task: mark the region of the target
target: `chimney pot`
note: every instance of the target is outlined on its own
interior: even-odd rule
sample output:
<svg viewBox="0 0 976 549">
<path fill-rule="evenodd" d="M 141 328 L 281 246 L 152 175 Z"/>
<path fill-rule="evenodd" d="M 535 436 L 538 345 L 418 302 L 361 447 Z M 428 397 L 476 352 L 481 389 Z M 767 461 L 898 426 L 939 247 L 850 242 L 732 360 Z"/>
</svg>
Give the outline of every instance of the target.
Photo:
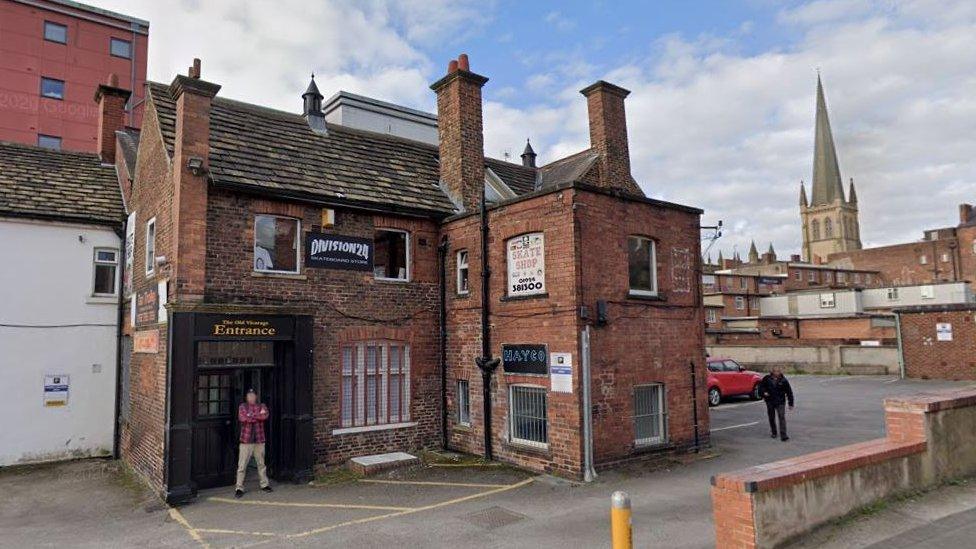
<svg viewBox="0 0 976 549">
<path fill-rule="evenodd" d="M 194 58 L 193 62 L 189 75 L 191 78 L 198 79 L 201 77 L 201 60 L 198 58 Z"/>
<path fill-rule="evenodd" d="M 448 65 L 448 68 L 447 73 L 450 74 L 455 72 L 458 70 L 459 64 L 457 60 L 451 60 Z"/>
<path fill-rule="evenodd" d="M 470 67 L 468 55 L 463 53 L 458 56 L 458 67 L 460 70 L 469 71 L 470 73 Z"/>
<path fill-rule="evenodd" d="M 109 73 L 107 81 L 107 84 L 112 87 L 118 87 L 118 84 L 119 80 L 117 74 L 113 73 Z"/>
</svg>

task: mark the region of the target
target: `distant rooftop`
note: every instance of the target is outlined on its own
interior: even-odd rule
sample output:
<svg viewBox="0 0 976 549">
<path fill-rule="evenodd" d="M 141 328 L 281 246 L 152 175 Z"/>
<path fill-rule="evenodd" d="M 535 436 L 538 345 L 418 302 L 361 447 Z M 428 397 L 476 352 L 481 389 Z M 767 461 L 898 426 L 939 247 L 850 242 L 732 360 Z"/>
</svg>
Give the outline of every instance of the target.
<svg viewBox="0 0 976 549">
<path fill-rule="evenodd" d="M 76 15 L 75 10 L 113 19 L 119 21 L 126 22 L 141 28 L 135 28 L 131 29 L 143 34 L 147 33 L 150 25 L 149 21 L 116 12 L 70 0 L 48 0 L 44 2 L 30 2 L 23 0 L 14 0 L 26 4 L 55 11 L 59 11 L 56 6 L 50 4 L 60 5 L 68 9 L 63 11 L 69 15 Z"/>
</svg>

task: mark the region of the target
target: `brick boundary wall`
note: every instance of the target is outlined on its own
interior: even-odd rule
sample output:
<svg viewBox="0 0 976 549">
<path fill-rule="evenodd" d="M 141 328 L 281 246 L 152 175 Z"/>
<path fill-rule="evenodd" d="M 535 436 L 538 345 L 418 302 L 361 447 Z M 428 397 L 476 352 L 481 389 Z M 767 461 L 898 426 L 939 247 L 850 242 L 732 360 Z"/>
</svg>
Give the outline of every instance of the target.
<svg viewBox="0 0 976 549">
<path fill-rule="evenodd" d="M 976 473 L 976 434 L 972 429 L 976 416 L 976 387 L 884 400 L 886 437 L 805 455 L 715 476 L 711 482 L 717 548 L 756 548 L 777 547 L 808 533 L 818 526 L 894 494 L 931 487 L 945 480 Z"/>
<path fill-rule="evenodd" d="M 899 310 L 905 370 L 906 377 L 926 379 L 976 380 L 976 304 L 959 304 L 936 307 L 913 307 Z M 940 336 L 939 325 L 949 328 Z"/>
</svg>

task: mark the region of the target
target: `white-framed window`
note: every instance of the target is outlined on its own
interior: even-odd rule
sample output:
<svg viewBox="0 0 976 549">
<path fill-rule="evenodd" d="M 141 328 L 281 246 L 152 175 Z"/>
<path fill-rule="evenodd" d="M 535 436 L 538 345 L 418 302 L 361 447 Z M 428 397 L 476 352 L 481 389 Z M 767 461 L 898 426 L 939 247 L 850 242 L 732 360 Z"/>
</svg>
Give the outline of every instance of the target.
<svg viewBox="0 0 976 549">
<path fill-rule="evenodd" d="M 110 40 L 110 55 L 116 57 L 128 59 L 132 59 L 132 42 L 128 40 L 120 39 L 112 37 Z"/>
<path fill-rule="evenodd" d="M 838 272 L 836 277 L 838 283 L 846 283 L 847 279 L 847 274 L 844 272 Z"/>
<path fill-rule="evenodd" d="M 709 323 L 713 323 L 717 322 L 717 315 L 715 310 L 713 309 L 707 309 L 706 312 L 706 321 Z"/>
<path fill-rule="evenodd" d="M 798 281 L 802 281 L 802 271 L 798 270 L 797 269 L 794 273 L 795 279 Z"/>
<path fill-rule="evenodd" d="M 512 385 L 509 390 L 510 420 L 511 442 L 540 447 L 548 447 L 547 400 L 547 393 L 545 388 L 532 386 Z"/>
<path fill-rule="evenodd" d="M 374 231 L 374 276 L 377 280 L 398 281 L 410 281 L 410 234 L 405 230 L 379 228 Z"/>
<path fill-rule="evenodd" d="M 950 261 L 950 257 L 948 253 L 942 253 L 941 256 L 941 260 L 943 263 L 947 263 Z"/>
<path fill-rule="evenodd" d="M 459 424 L 466 426 L 471 426 L 470 409 L 470 388 L 468 380 L 457 380 L 457 420 Z"/>
<path fill-rule="evenodd" d="M 628 236 L 629 290 L 631 294 L 650 296 L 658 295 L 656 256 L 656 244 L 654 240 L 646 237 L 638 236 Z"/>
<path fill-rule="evenodd" d="M 368 426 L 403 423 L 410 421 L 410 346 L 401 342 L 378 340 L 343 344 L 341 350 L 340 422 L 342 427 Z"/>
<path fill-rule="evenodd" d="M 744 310 L 746 301 L 744 297 L 742 296 L 735 296 L 735 308 L 738 310 Z"/>
<path fill-rule="evenodd" d="M 820 308 L 835 308 L 835 293 L 820 293 Z"/>
<path fill-rule="evenodd" d="M 812 283 L 817 281 L 817 272 L 812 270 L 808 272 L 808 281 Z"/>
<path fill-rule="evenodd" d="M 156 221 L 154 217 L 147 221 L 146 226 L 145 239 L 146 237 L 145 258 L 145 271 L 147 276 L 153 274 L 155 270 L 156 256 L 155 250 L 156 238 Z"/>
<path fill-rule="evenodd" d="M 61 24 L 49 21 L 45 21 L 43 30 L 44 32 L 44 40 L 63 44 L 67 44 L 68 31 L 66 26 Z"/>
<path fill-rule="evenodd" d="M 924 265 L 928 263 L 928 260 L 927 255 L 923 254 L 924 255 L 919 256 L 919 264 Z"/>
<path fill-rule="evenodd" d="M 117 295 L 118 280 L 118 250 L 113 248 L 95 248 L 93 260 L 93 285 L 92 296 L 113 296 Z"/>
<path fill-rule="evenodd" d="M 465 295 L 469 294 L 469 266 L 468 261 L 469 255 L 467 250 L 459 250 L 456 255 L 456 292 L 460 295 Z"/>
<path fill-rule="evenodd" d="M 888 288 L 886 293 L 887 295 L 887 299 L 890 301 L 894 301 L 899 299 L 899 292 L 898 288 Z"/>
<path fill-rule="evenodd" d="M 634 415 L 635 445 L 642 446 L 661 444 L 666 441 L 666 409 L 665 390 L 663 384 L 649 384 L 647 385 L 639 385 L 634 387 Z"/>
<path fill-rule="evenodd" d="M 284 273 L 298 273 L 300 269 L 300 220 L 292 218 L 265 214 L 255 215 L 254 230 L 254 245 L 253 270 L 259 272 Z"/>
<path fill-rule="evenodd" d="M 752 297 L 749 299 L 750 307 L 751 309 L 756 310 L 759 308 L 759 301 L 758 297 Z"/>
<path fill-rule="evenodd" d="M 935 299 L 935 287 L 931 285 L 920 286 L 920 295 L 922 299 Z"/>
</svg>

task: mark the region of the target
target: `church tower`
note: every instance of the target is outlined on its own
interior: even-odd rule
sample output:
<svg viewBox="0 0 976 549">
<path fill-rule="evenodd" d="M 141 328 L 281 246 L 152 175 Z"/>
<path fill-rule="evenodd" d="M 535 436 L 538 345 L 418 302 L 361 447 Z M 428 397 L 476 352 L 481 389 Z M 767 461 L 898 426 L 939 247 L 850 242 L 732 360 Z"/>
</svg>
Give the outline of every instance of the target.
<svg viewBox="0 0 976 549">
<path fill-rule="evenodd" d="M 850 189 L 846 199 L 829 121 L 822 83 L 818 74 L 817 84 L 813 178 L 809 201 L 803 181 L 800 187 L 800 209 L 802 225 L 803 255 L 805 260 L 814 263 L 825 262 L 831 253 L 861 249 L 858 216 L 858 208 L 853 177 L 850 181 Z"/>
</svg>

